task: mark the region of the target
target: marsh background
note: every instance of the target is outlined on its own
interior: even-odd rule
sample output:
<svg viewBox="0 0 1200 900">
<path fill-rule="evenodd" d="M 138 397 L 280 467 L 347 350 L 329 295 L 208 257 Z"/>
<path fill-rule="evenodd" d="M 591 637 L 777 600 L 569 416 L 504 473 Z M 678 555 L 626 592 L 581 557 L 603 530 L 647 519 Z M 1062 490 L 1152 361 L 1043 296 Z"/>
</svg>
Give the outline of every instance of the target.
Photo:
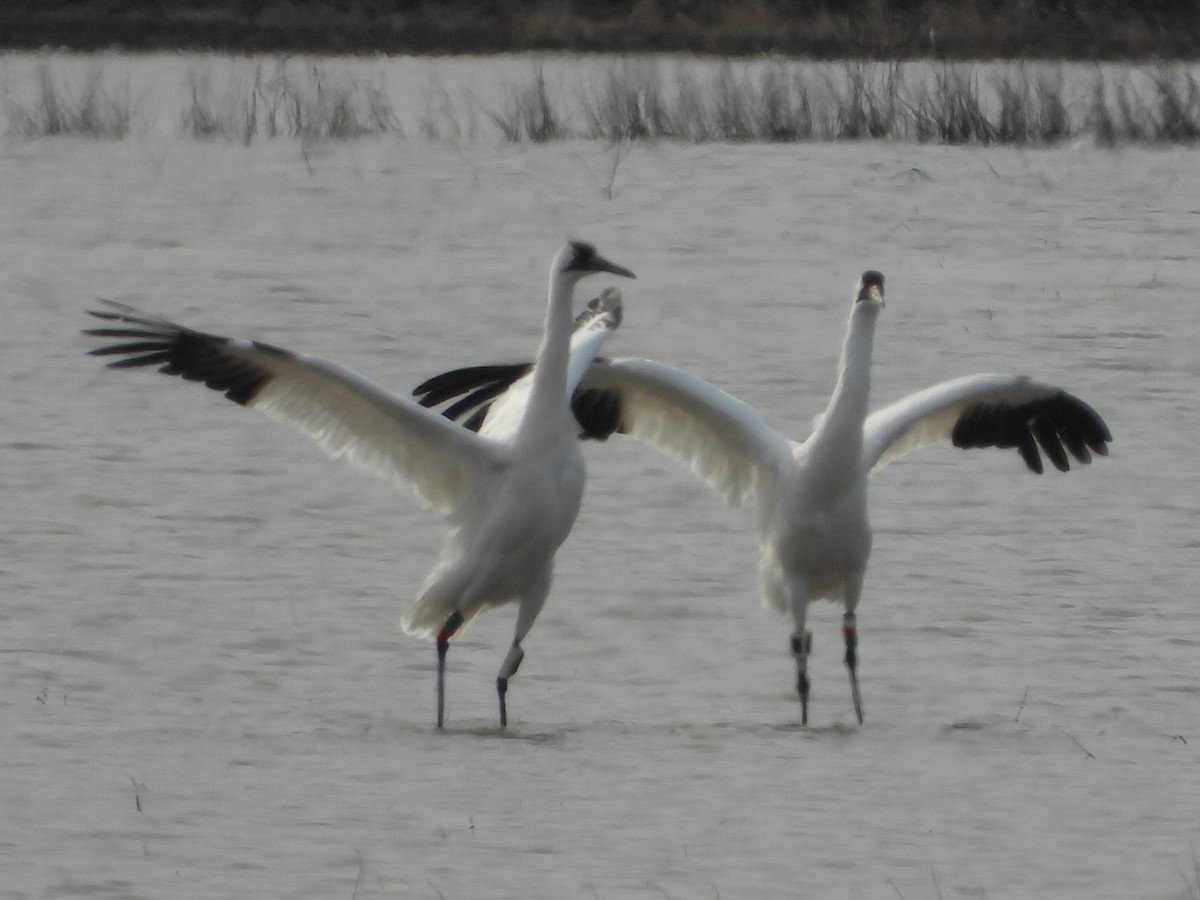
<svg viewBox="0 0 1200 900">
<path fill-rule="evenodd" d="M 42 53 L 2 57 L 0 398 L 0 871 L 9 897 L 785 898 L 789 897 L 1198 898 L 1200 713 L 1195 508 L 1198 169 L 1187 136 L 1169 137 L 1153 70 L 1103 70 L 1144 102 L 1129 108 L 1150 130 L 1101 140 L 1089 116 L 1095 68 L 1050 67 L 1077 130 L 1051 141 L 925 140 L 919 134 L 771 141 L 590 134 L 584 99 L 628 61 L 571 57 L 345 59 Z M 758 607 L 751 520 L 651 451 L 620 439 L 589 447 L 589 493 L 510 695 L 511 728 L 495 729 L 494 677 L 511 633 L 511 610 L 475 622 L 452 651 L 447 734 L 433 730 L 433 648 L 395 629 L 437 552 L 437 524 L 405 496 L 320 456 L 304 439 L 205 390 L 151 373 L 113 373 L 88 356 L 86 308 L 110 296 L 206 329 L 322 354 L 401 391 L 447 366 L 527 357 L 539 336 L 548 259 L 566 236 L 586 237 L 638 273 L 608 353 L 654 357 L 693 370 L 758 407 L 783 431 L 800 438 L 830 392 L 854 280 L 868 266 L 888 274 L 872 392 L 877 404 L 965 371 L 1024 371 L 1074 390 L 1104 413 L 1115 435 L 1112 457 L 1066 475 L 1030 476 L 1014 454 L 934 448 L 894 464 L 870 484 L 876 547 L 859 618 L 866 725 L 853 725 L 834 606 L 816 606 L 812 727 L 799 728 L 786 621 Z M 837 123 L 854 70 L 842 63 L 798 76 L 829 87 L 824 123 Z M 522 130 L 539 82 L 563 129 L 547 141 Z M 706 117 L 720 107 L 722 60 L 693 73 Z M 387 98 L 388 127 L 345 129 L 333 123 L 370 122 L 371 98 Z M 995 104 L 1003 69 L 968 69 Z M 651 79 L 678 84 L 674 59 L 652 61 Z M 273 77 L 287 88 L 269 132 Z M 905 90 L 943 69 L 920 61 Z M 762 69 L 728 69 L 758 91 Z M 1173 69 L 1186 99 L 1190 68 Z"/>
</svg>

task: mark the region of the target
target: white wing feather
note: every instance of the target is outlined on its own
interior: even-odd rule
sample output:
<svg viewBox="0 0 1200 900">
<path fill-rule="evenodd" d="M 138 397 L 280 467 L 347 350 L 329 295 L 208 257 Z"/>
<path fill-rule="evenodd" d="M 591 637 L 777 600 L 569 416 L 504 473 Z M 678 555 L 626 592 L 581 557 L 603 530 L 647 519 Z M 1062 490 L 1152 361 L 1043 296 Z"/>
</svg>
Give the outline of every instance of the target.
<svg viewBox="0 0 1200 900">
<path fill-rule="evenodd" d="M 1031 380 L 1029 377 L 999 374 L 977 374 L 962 377 L 937 384 L 907 396 L 870 414 L 864 423 L 864 463 L 867 471 L 878 470 L 906 454 L 925 446 L 950 439 L 955 425 L 962 413 L 974 404 L 988 402 L 1019 404 L 1052 396 L 1058 393 L 1058 388 Z"/>
<path fill-rule="evenodd" d="M 247 405 L 275 419 L 290 424 L 312 437 L 330 457 L 343 458 L 360 468 L 410 490 L 426 507 L 444 514 L 456 507 L 477 473 L 504 463 L 504 448 L 458 426 L 411 401 L 395 395 L 345 367 L 317 357 L 295 355 L 241 341 L 230 341 L 221 348 L 223 353 L 244 355 L 253 366 L 268 369 L 273 374 Z"/>
<path fill-rule="evenodd" d="M 730 505 L 737 505 L 757 489 L 761 479 L 776 470 L 779 459 L 790 456 L 792 442 L 773 431 L 753 408 L 697 377 L 670 366 L 643 359 L 617 359 L 593 363 L 582 383 L 582 387 L 617 391 L 620 396 L 620 415 L 623 433 L 647 443 L 691 469 L 700 478 L 722 494 Z"/>
</svg>

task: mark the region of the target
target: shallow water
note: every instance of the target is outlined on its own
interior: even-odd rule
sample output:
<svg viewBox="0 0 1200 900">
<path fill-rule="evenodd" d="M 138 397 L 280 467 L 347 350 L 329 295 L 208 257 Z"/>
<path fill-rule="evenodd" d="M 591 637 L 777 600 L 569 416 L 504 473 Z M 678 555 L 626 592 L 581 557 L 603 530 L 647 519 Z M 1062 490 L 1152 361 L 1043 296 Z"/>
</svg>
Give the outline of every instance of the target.
<svg viewBox="0 0 1200 900">
<path fill-rule="evenodd" d="M 792 897 L 1194 897 L 1200 721 L 1194 459 L 1200 173 L 1190 152 L 1069 149 L 1033 153 L 898 146 L 637 147 L 620 160 L 610 200 L 605 197 L 612 150 L 589 144 L 524 147 L 394 140 L 240 148 L 142 137 L 115 144 L 65 141 L 0 143 L 3 330 L 0 334 L 0 474 L 6 514 L 0 532 L 0 864 L 7 897 L 178 898 L 226 896 L 491 898 Z M 1023 371 L 1078 392 L 1106 416 L 1115 435 L 1112 457 L 1067 475 L 1028 476 L 1015 455 L 930 449 L 892 465 L 871 483 L 875 551 L 859 616 L 866 725 L 853 725 L 834 606 L 815 608 L 813 727 L 799 728 L 786 621 L 757 606 L 751 519 L 645 448 L 619 440 L 589 447 L 589 495 L 510 694 L 510 729 L 496 729 L 494 679 L 512 629 L 511 609 L 478 620 L 451 651 L 447 733 L 433 730 L 433 650 L 395 628 L 437 552 L 437 523 L 405 496 L 321 456 L 302 438 L 211 393 L 149 373 L 113 373 L 86 356 L 85 310 L 99 295 L 134 303 L 192 325 L 332 357 L 398 390 L 450 365 L 528 356 L 540 331 L 546 263 L 566 234 L 588 238 L 640 276 L 625 286 L 626 321 L 605 352 L 650 356 L 690 368 L 761 408 L 780 429 L 799 438 L 829 392 L 854 280 L 869 265 L 889 276 L 876 347 L 876 402 L 970 370 Z"/>
</svg>

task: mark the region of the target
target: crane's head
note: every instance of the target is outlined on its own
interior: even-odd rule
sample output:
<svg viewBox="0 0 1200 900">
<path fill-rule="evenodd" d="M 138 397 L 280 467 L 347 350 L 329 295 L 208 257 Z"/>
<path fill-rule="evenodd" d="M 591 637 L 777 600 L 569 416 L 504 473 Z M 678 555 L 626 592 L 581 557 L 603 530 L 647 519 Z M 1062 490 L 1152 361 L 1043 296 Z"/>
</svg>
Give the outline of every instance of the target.
<svg viewBox="0 0 1200 900">
<path fill-rule="evenodd" d="M 575 319 L 574 332 L 592 328 L 594 322 L 603 321 L 610 323 L 610 327 L 614 329 L 620 325 L 623 317 L 623 298 L 619 288 L 610 286 L 603 289 L 599 295 L 591 300 L 586 307 Z"/>
<path fill-rule="evenodd" d="M 580 241 L 570 241 L 560 250 L 555 259 L 553 271 L 556 276 L 564 276 L 575 281 L 589 274 L 600 272 L 606 272 L 628 278 L 637 278 L 633 272 L 601 256 L 593 245 Z"/>
<path fill-rule="evenodd" d="M 855 303 L 870 303 L 879 308 L 884 307 L 884 276 L 878 270 L 867 270 L 860 276 L 855 297 Z"/>
</svg>

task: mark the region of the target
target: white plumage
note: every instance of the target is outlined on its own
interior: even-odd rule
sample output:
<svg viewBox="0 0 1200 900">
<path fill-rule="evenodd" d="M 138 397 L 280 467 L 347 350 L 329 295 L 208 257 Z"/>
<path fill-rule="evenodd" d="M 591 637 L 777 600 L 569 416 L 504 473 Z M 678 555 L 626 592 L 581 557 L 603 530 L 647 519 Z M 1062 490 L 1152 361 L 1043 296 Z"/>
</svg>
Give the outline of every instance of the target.
<svg viewBox="0 0 1200 900">
<path fill-rule="evenodd" d="M 757 500 L 761 583 L 764 603 L 791 614 L 794 624 L 791 647 L 796 663 L 803 722 L 807 722 L 809 686 L 807 663 L 812 638 L 805 626 L 808 603 L 821 598 L 843 603 L 846 655 L 856 715 L 863 718 L 857 680 L 857 610 L 872 542 L 867 505 L 867 475 L 906 453 L 932 443 L 951 440 L 959 447 L 1015 447 L 1031 470 L 1042 472 L 1041 450 L 1060 471 L 1069 468 L 1068 455 L 1086 464 L 1094 453 L 1105 455 L 1111 436 L 1105 423 L 1086 403 L 1056 387 L 1019 376 L 988 374 L 966 376 L 924 389 L 868 415 L 871 361 L 875 324 L 884 303 L 883 275 L 869 270 L 858 282 L 833 394 L 806 441 L 793 442 L 770 428 L 756 410 L 699 378 L 672 367 L 645 359 L 594 360 L 576 391 L 573 407 L 585 436 L 604 437 L 616 431 L 647 442 L 692 470 L 734 505 L 752 496 Z M 469 426 L 487 428 L 488 403 L 506 385 L 527 377 L 528 364 L 457 370 L 429 380 L 414 392 L 429 406 L 466 394 L 445 412 L 452 417 L 473 411 Z"/>
<path fill-rule="evenodd" d="M 574 285 L 587 274 L 602 271 L 633 278 L 633 273 L 600 256 L 590 244 L 572 241 L 556 254 L 552 265 L 545 327 L 527 392 L 509 407 L 508 427 L 477 435 L 335 363 L 253 341 L 235 340 L 192 330 L 117 303 L 93 314 L 116 325 L 87 331 L 94 336 L 122 341 L 93 349 L 92 354 L 120 356 L 112 368 L 158 366 L 162 372 L 205 383 L 239 403 L 301 429 L 327 452 L 412 491 L 424 505 L 445 517 L 448 527 L 442 555 L 416 602 L 401 619 L 409 633 L 436 637 L 438 647 L 438 726 L 443 725 L 445 657 L 451 635 L 483 609 L 514 601 L 519 604 L 514 640 L 497 679 L 501 725 L 506 724 L 506 685 L 524 657 L 520 644 L 540 612 L 550 589 L 555 552 L 570 532 L 580 506 L 586 472 L 569 403 L 570 394 L 605 339 L 620 323 L 621 302 L 596 302 L 581 318 L 573 340 L 571 310 Z"/>
</svg>

